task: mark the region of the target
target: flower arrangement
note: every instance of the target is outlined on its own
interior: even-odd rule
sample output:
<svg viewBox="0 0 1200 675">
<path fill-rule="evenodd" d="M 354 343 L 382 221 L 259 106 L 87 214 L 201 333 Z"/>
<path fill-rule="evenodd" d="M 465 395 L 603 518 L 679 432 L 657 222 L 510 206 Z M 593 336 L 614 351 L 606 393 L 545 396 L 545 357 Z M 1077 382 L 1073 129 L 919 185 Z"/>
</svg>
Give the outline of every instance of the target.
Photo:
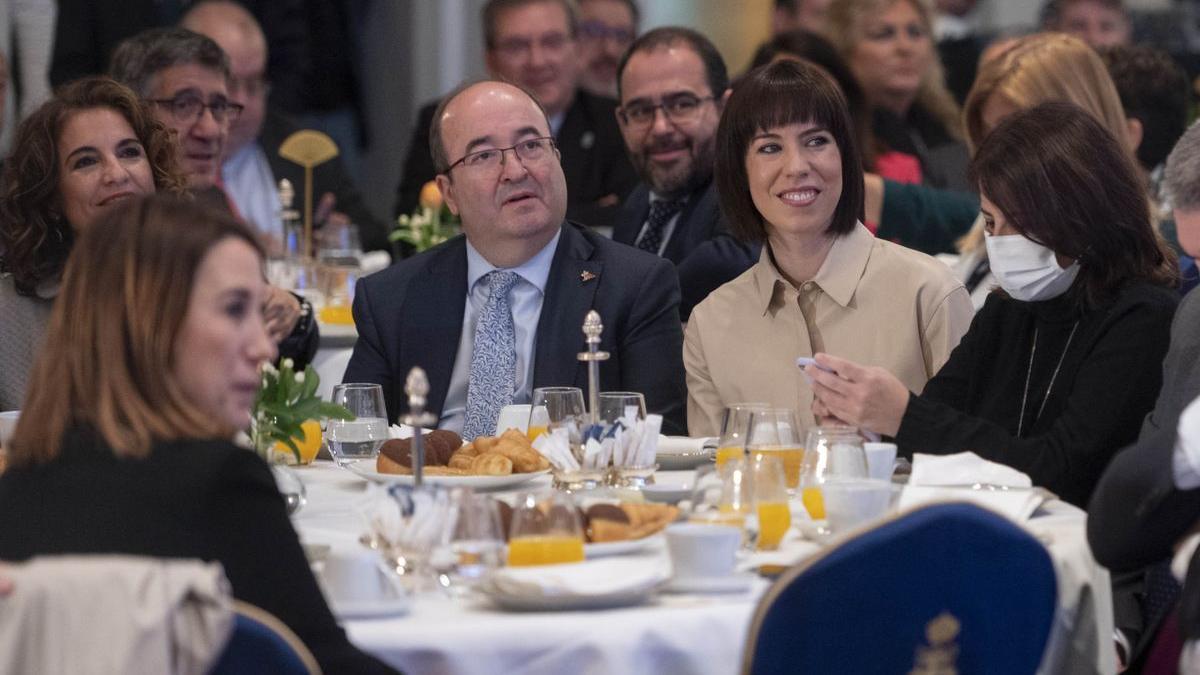
<svg viewBox="0 0 1200 675">
<path fill-rule="evenodd" d="M 418 208 L 412 215 L 402 215 L 397 218 L 397 226 L 389 235 L 389 240 L 393 242 L 401 241 L 411 245 L 418 253 L 443 243 L 459 233 L 459 220 L 445 205 L 440 191 L 435 181 L 429 181 L 421 189 Z"/>
<path fill-rule="evenodd" d="M 305 442 L 307 434 L 303 424 L 323 417 L 353 421 L 354 415 L 344 407 L 321 400 L 316 393 L 321 378 L 310 364 L 303 372 L 295 372 L 293 359 L 284 358 L 278 369 L 266 362 L 262 369 L 262 384 L 253 404 L 251 439 L 255 449 L 266 461 L 271 462 L 275 447 L 281 446 L 292 452 L 298 464 L 302 460 L 298 442 Z"/>
</svg>

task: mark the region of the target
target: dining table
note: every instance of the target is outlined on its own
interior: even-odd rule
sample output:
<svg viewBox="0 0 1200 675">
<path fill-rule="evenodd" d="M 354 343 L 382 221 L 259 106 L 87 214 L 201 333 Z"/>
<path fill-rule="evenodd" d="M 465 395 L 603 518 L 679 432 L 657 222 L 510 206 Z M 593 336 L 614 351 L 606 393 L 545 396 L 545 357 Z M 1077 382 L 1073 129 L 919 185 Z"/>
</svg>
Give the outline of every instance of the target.
<svg viewBox="0 0 1200 675">
<path fill-rule="evenodd" d="M 753 573 L 773 567 L 801 564 L 833 543 L 812 541 L 793 525 L 777 551 L 739 554 L 738 569 L 747 582 L 735 592 L 649 592 L 644 601 L 631 606 L 560 611 L 507 611 L 483 595 L 471 592 L 449 592 L 439 586 L 413 595 L 404 612 L 372 618 L 341 621 L 352 643 L 406 673 L 490 674 L 499 672 L 542 673 L 688 673 L 726 675 L 740 671 L 752 616 L 771 580 Z M 1040 673 L 1115 673 L 1111 596 L 1109 573 L 1092 558 L 1085 534 L 1086 513 L 1064 501 L 1048 500 L 1022 526 L 1047 547 L 1054 564 L 1058 583 L 1058 606 Z M 301 540 L 308 546 L 353 552 L 364 546 L 359 539 L 369 530 L 363 512 L 369 496 L 367 479 L 325 460 L 295 470 L 306 489 L 306 503 L 292 518 Z M 645 565 L 670 565 L 665 544 L 661 536 L 627 555 Z M 551 489 L 549 476 L 540 476 L 517 489 Z M 689 480 L 694 472 L 672 471 L 659 476 L 677 483 Z M 793 523 L 806 518 L 798 500 L 793 505 Z M 511 490 L 494 493 L 501 498 L 514 496 Z"/>
</svg>

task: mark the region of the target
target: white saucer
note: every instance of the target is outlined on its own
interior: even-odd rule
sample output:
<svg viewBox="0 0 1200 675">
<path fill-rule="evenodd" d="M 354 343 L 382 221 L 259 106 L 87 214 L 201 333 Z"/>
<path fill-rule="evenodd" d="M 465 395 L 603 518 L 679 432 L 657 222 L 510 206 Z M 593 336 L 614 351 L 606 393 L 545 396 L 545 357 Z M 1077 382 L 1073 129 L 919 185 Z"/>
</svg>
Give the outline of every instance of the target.
<svg viewBox="0 0 1200 675">
<path fill-rule="evenodd" d="M 685 483 L 655 483 L 642 486 L 641 491 L 646 500 L 653 502 L 673 504 L 690 497 L 692 493 L 692 485 Z"/>
<path fill-rule="evenodd" d="M 364 619 L 395 616 L 407 614 L 411 608 L 410 598 L 397 592 L 388 592 L 385 597 L 375 599 L 352 601 L 342 601 L 330 600 L 330 608 L 339 619 Z"/>
<path fill-rule="evenodd" d="M 757 578 L 753 573 L 745 572 L 737 572 L 721 577 L 670 578 L 664 588 L 665 591 L 673 593 L 697 593 L 701 594 L 738 593 L 748 590 Z"/>
</svg>

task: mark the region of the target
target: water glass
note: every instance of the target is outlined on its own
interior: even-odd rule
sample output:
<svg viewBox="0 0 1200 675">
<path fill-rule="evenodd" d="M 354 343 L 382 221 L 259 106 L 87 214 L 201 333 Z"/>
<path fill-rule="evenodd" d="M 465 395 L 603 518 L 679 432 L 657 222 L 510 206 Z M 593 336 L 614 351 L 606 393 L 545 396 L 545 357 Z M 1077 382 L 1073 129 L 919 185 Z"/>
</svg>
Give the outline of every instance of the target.
<svg viewBox="0 0 1200 675">
<path fill-rule="evenodd" d="M 460 488 L 453 491 L 451 497 L 456 516 L 448 531 L 448 545 L 451 555 L 451 570 L 452 580 L 463 586 L 469 586 L 479 581 L 491 571 L 503 564 L 505 546 L 498 505 L 493 498 Z"/>
<path fill-rule="evenodd" d="M 585 407 L 582 389 L 574 387 L 545 387 L 533 389 L 528 435 L 533 437 L 543 422 L 547 433 L 565 433 L 571 454 L 580 465 L 580 469 L 568 471 L 555 469 L 555 486 L 567 490 L 582 490 L 597 488 L 603 483 L 607 467 L 584 466 L 584 432 L 590 424 L 590 418 Z"/>
<path fill-rule="evenodd" d="M 698 469 L 696 475 L 696 486 L 693 492 L 688 516 L 689 522 L 736 527 L 743 532 L 743 543 L 751 547 L 756 539 L 757 519 L 754 512 L 754 497 L 752 487 L 752 475 L 745 458 L 738 457 L 727 461 L 719 468 L 714 465 L 704 466 Z"/>
<path fill-rule="evenodd" d="M 598 404 L 599 408 L 598 415 L 599 421 L 607 427 L 612 425 L 622 418 L 630 418 L 636 421 L 644 420 L 646 415 L 646 407 L 643 394 L 635 392 L 599 392 L 598 397 Z"/>
<path fill-rule="evenodd" d="M 748 454 L 767 454 L 779 458 L 784 470 L 787 488 L 793 495 L 799 487 L 800 473 L 805 448 L 795 412 L 791 409 L 775 408 L 755 411 L 751 413 L 750 423 L 746 446 Z"/>
<path fill-rule="evenodd" d="M 507 562 L 511 566 L 541 565 L 580 562 L 584 560 L 583 531 L 578 509 L 568 493 L 550 491 L 542 494 L 525 493 L 518 498 L 512 518 Z"/>
<path fill-rule="evenodd" d="M 367 459 L 374 460 L 381 446 L 388 438 L 389 425 L 381 385 L 368 383 L 345 383 L 334 386 L 331 402 L 346 407 L 356 418 L 348 421 L 332 419 L 328 421 L 325 438 L 332 456 L 340 466 L 354 461 Z"/>
<path fill-rule="evenodd" d="M 829 479 L 865 479 L 869 476 L 862 440 L 856 428 L 847 426 L 819 426 L 811 429 L 807 437 L 800 478 L 802 501 L 809 515 L 815 520 L 823 520 L 826 516 L 822 486 Z"/>
<path fill-rule="evenodd" d="M 722 466 L 727 460 L 742 457 L 745 453 L 746 440 L 749 430 L 751 412 L 768 409 L 769 404 L 756 402 L 736 403 L 727 407 L 724 413 L 716 457 L 717 466 Z"/>
</svg>

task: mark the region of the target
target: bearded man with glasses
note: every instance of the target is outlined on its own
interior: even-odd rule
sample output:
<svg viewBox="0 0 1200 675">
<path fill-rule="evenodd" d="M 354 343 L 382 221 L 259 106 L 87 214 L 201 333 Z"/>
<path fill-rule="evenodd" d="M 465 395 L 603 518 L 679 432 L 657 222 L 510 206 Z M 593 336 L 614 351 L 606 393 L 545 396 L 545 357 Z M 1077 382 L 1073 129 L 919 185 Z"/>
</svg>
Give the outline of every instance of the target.
<svg viewBox="0 0 1200 675">
<path fill-rule="evenodd" d="M 605 324 L 600 347 L 612 355 L 600 368 L 600 389 L 643 392 L 648 411 L 664 415 L 663 433 L 682 433 L 684 392 L 678 286 L 672 266 L 657 257 L 611 241 L 566 218 L 568 186 L 546 112 L 532 95 L 510 83 L 483 81 L 458 88 L 440 103 L 433 117 L 429 140 L 437 183 L 450 210 L 461 218 L 463 235 L 359 281 L 352 310 L 359 335 L 344 381 L 382 384 L 390 420 L 404 412 L 406 374 L 416 364 L 425 369 L 430 385 L 426 409 L 439 416 L 439 427 L 461 432 L 465 438 L 496 433 L 497 414 L 503 405 L 529 402 L 533 388 L 547 386 L 587 386 L 587 368 L 575 358 L 585 347 L 581 326 L 588 311 L 597 310 Z"/>
<path fill-rule="evenodd" d="M 620 104 L 617 117 L 628 153 L 642 183 L 628 196 L 614 225 L 613 239 L 669 259 L 676 267 L 682 294 L 681 319 L 686 322 L 693 307 L 719 286 L 739 276 L 759 259 L 759 246 L 736 241 L 721 214 L 713 178 L 716 129 L 730 89 L 726 67 L 714 45 L 702 35 L 687 28 L 667 27 L 650 31 L 636 40 L 625 54 L 618 68 Z"/>
</svg>

